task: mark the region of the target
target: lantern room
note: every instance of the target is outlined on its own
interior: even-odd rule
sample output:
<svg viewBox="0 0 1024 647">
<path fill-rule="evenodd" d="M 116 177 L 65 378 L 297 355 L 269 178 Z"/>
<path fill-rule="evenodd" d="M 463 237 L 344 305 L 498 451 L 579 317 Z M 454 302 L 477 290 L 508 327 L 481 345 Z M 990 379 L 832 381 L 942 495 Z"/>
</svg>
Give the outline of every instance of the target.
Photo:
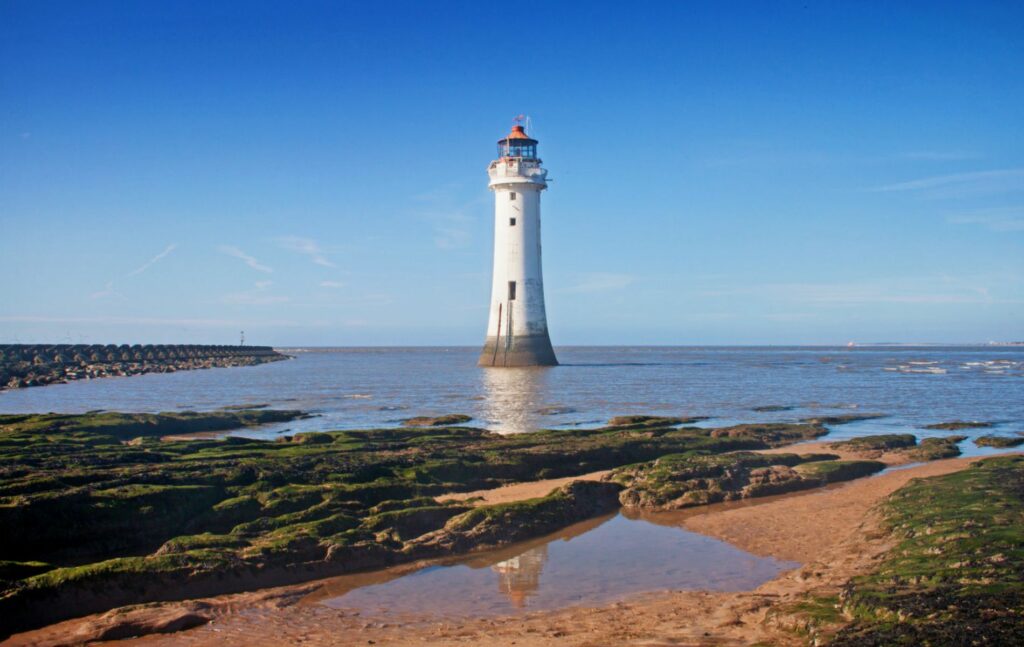
<svg viewBox="0 0 1024 647">
<path fill-rule="evenodd" d="M 513 125 L 511 133 L 505 138 L 498 141 L 498 156 L 501 158 L 514 158 L 537 159 L 537 155 L 536 150 L 538 142 L 527 135 L 522 125 Z"/>
</svg>

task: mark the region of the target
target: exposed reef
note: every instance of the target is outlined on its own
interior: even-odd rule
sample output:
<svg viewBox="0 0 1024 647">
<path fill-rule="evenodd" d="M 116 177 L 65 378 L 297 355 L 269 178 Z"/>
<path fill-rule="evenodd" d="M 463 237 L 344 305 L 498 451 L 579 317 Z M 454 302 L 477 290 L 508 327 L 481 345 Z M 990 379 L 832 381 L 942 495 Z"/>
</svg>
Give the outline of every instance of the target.
<svg viewBox="0 0 1024 647">
<path fill-rule="evenodd" d="M 573 483 L 547 496 L 523 502 L 471 508 L 462 502 L 437 502 L 438 495 L 490 488 L 510 483 L 580 475 L 683 453 L 713 454 L 770 448 L 825 434 L 825 427 L 807 424 L 743 425 L 717 430 L 681 426 L 682 418 L 627 417 L 599 429 L 554 430 L 506 436 L 464 426 L 428 426 L 373 430 L 302 433 L 268 442 L 235 436 L 162 441 L 163 437 L 283 419 L 299 412 L 231 409 L 208 413 L 143 415 L 108 413 L 0 417 L 0 527 L 20 529 L 0 536 L 0 631 L 7 633 L 127 604 L 186 598 L 302 581 L 529 538 L 618 507 L 620 483 Z"/>
<path fill-rule="evenodd" d="M 966 470 L 941 477 L 915 481 L 892 495 L 882 509 L 887 527 L 899 542 L 873 574 L 853 579 L 836 601 L 819 602 L 819 607 L 838 609 L 849 622 L 829 643 L 838 646 L 925 645 L 1019 645 L 1024 619 L 1024 458 L 1017 456 L 985 459 Z"/>
<path fill-rule="evenodd" d="M 431 427 L 460 425 L 471 421 L 473 417 L 463 414 L 449 414 L 441 416 L 433 417 L 423 416 L 406 419 L 402 421 L 402 425 L 408 427 Z"/>
<path fill-rule="evenodd" d="M 0 346 L 0 390 L 63 383 L 75 380 L 221 367 L 250 366 L 289 358 L 267 346 L 161 345 L 35 345 L 9 344 Z"/>
<path fill-rule="evenodd" d="M 876 413 L 864 413 L 862 414 L 843 414 L 819 416 L 804 419 L 803 422 L 822 425 L 840 425 L 855 422 L 886 417 L 888 414 Z"/>
<path fill-rule="evenodd" d="M 925 426 L 924 429 L 954 431 L 966 429 L 985 428 L 989 428 L 993 426 L 993 422 L 979 421 L 958 421 L 953 421 L 938 423 Z"/>
<path fill-rule="evenodd" d="M 975 444 L 979 446 L 999 448 L 1009 448 L 1016 447 L 1024 443 L 1024 437 L 1016 436 L 1018 437 L 987 435 L 979 437 L 974 440 Z"/>
<path fill-rule="evenodd" d="M 894 452 L 902 454 L 912 461 L 928 461 L 955 457 L 961 454 L 958 444 L 966 439 L 966 436 L 956 435 L 939 438 L 924 438 L 919 443 L 913 434 L 882 434 L 855 438 L 830 444 L 829 447 L 836 450 L 847 450 L 864 457 L 876 458 L 887 452 Z"/>
<path fill-rule="evenodd" d="M 619 497 L 623 506 L 660 510 L 678 509 L 720 502 L 786 493 L 868 475 L 883 470 L 886 464 L 875 461 L 840 461 L 836 455 L 824 454 L 799 455 L 793 454 L 765 454 L 745 452 L 714 455 L 693 452 L 684 454 L 665 456 L 651 462 L 617 469 L 606 478 L 625 487 Z"/>
</svg>

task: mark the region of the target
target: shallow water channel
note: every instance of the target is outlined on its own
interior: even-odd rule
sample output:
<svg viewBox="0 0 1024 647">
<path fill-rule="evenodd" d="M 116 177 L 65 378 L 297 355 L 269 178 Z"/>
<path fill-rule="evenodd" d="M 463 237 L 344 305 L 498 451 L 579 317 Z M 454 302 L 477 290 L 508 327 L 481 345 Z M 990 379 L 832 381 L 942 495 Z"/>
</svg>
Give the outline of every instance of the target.
<svg viewBox="0 0 1024 647">
<path fill-rule="evenodd" d="M 752 589 L 798 564 L 752 555 L 724 542 L 682 529 L 679 513 L 647 513 L 634 519 L 619 513 L 576 524 L 557 533 L 501 549 L 433 562 L 400 566 L 382 571 L 333 578 L 304 601 L 367 615 L 409 614 L 439 617 L 487 616 L 579 605 L 599 605 L 633 593 L 670 589 L 684 590 L 739 591 Z"/>
</svg>

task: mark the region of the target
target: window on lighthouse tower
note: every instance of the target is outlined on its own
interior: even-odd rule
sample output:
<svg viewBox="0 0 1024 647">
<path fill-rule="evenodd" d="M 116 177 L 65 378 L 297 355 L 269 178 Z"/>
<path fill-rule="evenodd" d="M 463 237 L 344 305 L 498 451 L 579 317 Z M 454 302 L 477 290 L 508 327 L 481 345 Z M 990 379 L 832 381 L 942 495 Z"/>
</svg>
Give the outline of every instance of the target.
<svg viewBox="0 0 1024 647">
<path fill-rule="evenodd" d="M 510 201 L 514 201 L 517 199 L 517 195 L 516 192 L 510 192 L 509 197 Z"/>
</svg>

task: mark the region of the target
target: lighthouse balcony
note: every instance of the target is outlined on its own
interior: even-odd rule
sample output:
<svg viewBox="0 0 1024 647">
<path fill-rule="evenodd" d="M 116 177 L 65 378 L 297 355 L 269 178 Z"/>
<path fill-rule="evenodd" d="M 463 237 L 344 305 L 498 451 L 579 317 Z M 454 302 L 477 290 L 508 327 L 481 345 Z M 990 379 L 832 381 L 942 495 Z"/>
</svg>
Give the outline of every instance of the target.
<svg viewBox="0 0 1024 647">
<path fill-rule="evenodd" d="M 491 163 L 488 170 L 492 185 L 496 183 L 509 182 L 518 183 L 522 182 L 546 184 L 547 171 L 539 166 L 538 161 L 522 161 L 503 159 Z"/>
</svg>

